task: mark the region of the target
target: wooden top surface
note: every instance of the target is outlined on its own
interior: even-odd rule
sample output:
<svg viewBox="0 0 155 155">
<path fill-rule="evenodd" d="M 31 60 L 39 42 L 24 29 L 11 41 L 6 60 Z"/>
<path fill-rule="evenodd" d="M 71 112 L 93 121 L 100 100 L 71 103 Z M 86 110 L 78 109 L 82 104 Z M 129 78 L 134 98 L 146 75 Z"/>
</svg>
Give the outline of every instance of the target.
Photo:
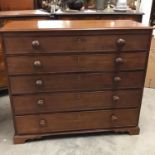
<svg viewBox="0 0 155 155">
<path fill-rule="evenodd" d="M 127 30 L 134 29 L 151 29 L 153 28 L 143 25 L 140 23 L 130 20 L 71 20 L 39 20 L 37 21 L 13 21 L 7 22 L 2 28 L 1 26 L 0 32 L 15 32 L 34 31 L 61 31 L 80 30 L 96 30 L 119 29 L 129 29 Z"/>
</svg>

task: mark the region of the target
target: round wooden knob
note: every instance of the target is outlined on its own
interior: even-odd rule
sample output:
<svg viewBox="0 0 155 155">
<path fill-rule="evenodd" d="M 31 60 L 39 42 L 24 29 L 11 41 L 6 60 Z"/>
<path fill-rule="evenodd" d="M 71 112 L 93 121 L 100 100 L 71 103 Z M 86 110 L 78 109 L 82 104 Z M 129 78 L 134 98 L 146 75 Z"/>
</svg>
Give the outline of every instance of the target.
<svg viewBox="0 0 155 155">
<path fill-rule="evenodd" d="M 45 105 L 45 101 L 42 99 L 41 99 L 37 101 L 37 105 L 41 106 Z"/>
<path fill-rule="evenodd" d="M 122 45 L 123 47 L 126 43 L 125 39 L 123 39 L 121 38 L 117 40 L 117 45 L 122 47 Z"/>
<path fill-rule="evenodd" d="M 114 102 L 118 102 L 120 99 L 120 97 L 118 96 L 113 96 L 113 100 Z"/>
<path fill-rule="evenodd" d="M 111 118 L 112 121 L 115 122 L 119 119 L 118 118 L 116 115 L 112 115 Z"/>
<path fill-rule="evenodd" d="M 38 49 L 40 45 L 39 41 L 38 40 L 34 40 L 33 42 L 32 40 L 32 46 L 34 49 Z"/>
<path fill-rule="evenodd" d="M 38 61 L 34 61 L 34 67 L 39 68 L 43 65 L 42 64 L 41 61 L 37 60 Z"/>
<path fill-rule="evenodd" d="M 43 81 L 41 80 L 37 80 L 35 84 L 37 84 L 35 85 L 39 87 L 43 85 Z"/>
<path fill-rule="evenodd" d="M 121 78 L 117 76 L 115 77 L 114 78 L 115 83 L 116 82 L 120 82 L 121 80 Z"/>
<path fill-rule="evenodd" d="M 46 127 L 47 125 L 47 121 L 45 119 L 41 119 L 39 122 L 39 126 L 42 127 Z"/>
<path fill-rule="evenodd" d="M 116 58 L 115 61 L 117 64 L 122 64 L 123 62 L 123 58 L 119 57 L 120 58 Z"/>
<path fill-rule="evenodd" d="M 82 41 L 81 38 L 77 38 L 77 41 L 80 42 Z"/>
</svg>

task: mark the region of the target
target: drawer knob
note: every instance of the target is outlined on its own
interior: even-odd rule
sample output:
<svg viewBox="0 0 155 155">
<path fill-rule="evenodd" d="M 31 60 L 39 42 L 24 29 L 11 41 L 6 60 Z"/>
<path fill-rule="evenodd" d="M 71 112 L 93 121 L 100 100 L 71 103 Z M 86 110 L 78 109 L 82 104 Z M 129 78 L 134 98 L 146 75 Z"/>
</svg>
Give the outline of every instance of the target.
<svg viewBox="0 0 155 155">
<path fill-rule="evenodd" d="M 39 126 L 42 127 L 46 127 L 47 125 L 47 121 L 45 119 L 41 119 L 39 122 Z"/>
<path fill-rule="evenodd" d="M 118 118 L 116 115 L 112 115 L 111 118 L 112 121 L 115 122 L 119 119 Z"/>
<path fill-rule="evenodd" d="M 77 41 L 80 42 L 82 41 L 81 38 L 77 38 Z"/>
<path fill-rule="evenodd" d="M 35 84 L 37 84 L 35 85 L 39 87 L 43 85 L 43 81 L 41 80 L 36 80 Z"/>
<path fill-rule="evenodd" d="M 122 79 L 118 76 L 114 77 L 114 79 L 115 82 L 120 82 L 121 80 Z"/>
<path fill-rule="evenodd" d="M 34 67 L 40 68 L 42 65 L 41 61 L 37 60 L 38 61 L 34 61 Z"/>
<path fill-rule="evenodd" d="M 45 105 L 45 101 L 42 99 L 41 99 L 37 101 L 37 105 L 41 106 Z"/>
<path fill-rule="evenodd" d="M 113 96 L 113 101 L 116 102 L 120 100 L 120 97 L 118 96 Z"/>
<path fill-rule="evenodd" d="M 121 38 L 117 40 L 117 45 L 122 47 L 122 45 L 123 47 L 126 43 L 125 39 L 123 39 Z"/>
<path fill-rule="evenodd" d="M 32 46 L 34 49 L 38 49 L 40 45 L 39 41 L 38 40 L 34 40 L 33 42 L 32 40 Z"/>
<path fill-rule="evenodd" d="M 123 58 L 119 57 L 120 58 L 116 58 L 115 61 L 117 64 L 122 64 L 123 62 Z"/>
</svg>

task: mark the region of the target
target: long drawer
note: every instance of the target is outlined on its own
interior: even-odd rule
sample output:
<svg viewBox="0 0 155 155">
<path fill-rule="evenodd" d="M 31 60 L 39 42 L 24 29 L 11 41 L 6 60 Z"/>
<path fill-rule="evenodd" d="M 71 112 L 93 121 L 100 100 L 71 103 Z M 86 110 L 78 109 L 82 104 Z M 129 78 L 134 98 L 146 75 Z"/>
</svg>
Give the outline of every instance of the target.
<svg viewBox="0 0 155 155">
<path fill-rule="evenodd" d="M 109 109 L 114 108 L 112 109 L 119 108 L 132 108 L 139 107 L 141 102 L 141 98 L 142 94 L 141 95 L 141 90 L 119 90 L 117 91 L 104 91 L 86 92 L 66 93 L 41 93 L 33 95 L 24 95 L 12 96 L 12 101 L 14 109 L 15 115 L 32 114 L 36 114 L 48 112 L 60 112 L 71 111 L 90 110 L 105 109 Z M 131 98 L 133 99 L 131 103 Z"/>
<path fill-rule="evenodd" d="M 44 75 L 24 76 L 14 76 L 10 77 L 10 81 L 11 91 L 14 94 L 35 93 L 38 92 L 46 92 L 67 91 L 74 91 L 81 90 L 79 91 L 95 90 L 99 90 L 117 88 L 115 89 L 124 88 L 139 88 L 143 87 L 144 77 L 144 73 L 143 71 L 139 71 L 137 72 L 122 72 L 114 74 L 115 73 L 96 73 L 68 74 L 54 74 Z"/>
<path fill-rule="evenodd" d="M 150 36 L 149 34 L 129 34 L 125 35 L 121 34 L 115 35 L 104 35 L 106 34 L 100 35 L 80 36 L 50 36 L 50 34 L 45 33 L 45 35 L 38 36 L 34 36 L 34 35 L 30 33 L 31 34 L 24 34 L 20 37 L 16 36 L 5 37 L 4 40 L 5 45 L 6 53 L 10 54 L 23 53 L 35 53 L 40 52 L 45 53 L 49 53 L 70 52 L 84 52 L 105 51 L 118 51 L 119 48 L 123 51 L 124 51 L 147 50 L 149 45 L 148 44 Z"/>
<path fill-rule="evenodd" d="M 29 56 L 7 57 L 8 72 L 10 75 L 21 74 L 26 74 L 24 73 L 30 74 L 35 73 L 60 72 L 76 72 L 101 71 L 128 70 L 132 70 L 145 69 L 145 64 L 147 53 L 145 52 L 139 52 L 135 53 L 123 53 L 117 56 L 114 54 L 94 54 L 74 55 L 67 55 L 63 56 L 57 55 L 58 56 L 47 55 L 41 56 L 43 55 L 33 56 Z M 137 60 L 138 57 L 138 62 Z"/>
<path fill-rule="evenodd" d="M 122 127 L 137 126 L 138 122 L 138 118 L 139 110 L 137 109 L 126 109 L 122 110 L 110 110 L 90 111 L 80 112 L 60 113 L 55 113 L 39 115 L 33 115 L 17 116 L 15 117 L 16 125 L 16 133 L 21 134 L 30 134 L 45 133 L 67 131 L 89 130 L 102 129 L 108 129 L 118 127 Z"/>
</svg>

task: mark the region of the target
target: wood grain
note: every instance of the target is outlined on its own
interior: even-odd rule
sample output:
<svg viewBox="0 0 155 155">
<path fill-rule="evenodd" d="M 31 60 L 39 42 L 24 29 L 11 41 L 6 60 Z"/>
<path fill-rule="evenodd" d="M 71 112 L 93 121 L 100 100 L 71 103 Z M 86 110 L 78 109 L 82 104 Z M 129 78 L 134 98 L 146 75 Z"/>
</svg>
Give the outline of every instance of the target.
<svg viewBox="0 0 155 155">
<path fill-rule="evenodd" d="M 112 33 L 105 34 L 104 31 L 98 33 L 95 31 L 93 35 L 84 34 L 86 33 L 86 31 L 82 32 L 79 31 L 77 35 L 73 32 L 68 32 L 68 35 L 67 35 L 59 36 L 60 34 L 46 33 L 40 34 L 43 37 L 39 37 L 39 36 L 39 32 L 37 37 L 36 35 L 32 33 L 28 33 L 20 35 L 12 36 L 5 37 L 5 44 L 7 44 L 7 46 L 5 46 L 7 54 L 15 54 L 34 53 L 32 54 L 39 53 L 62 53 L 66 52 L 66 53 L 87 52 L 107 52 L 112 51 L 117 52 L 121 50 L 122 51 L 135 51 L 139 50 L 139 51 L 148 49 L 148 43 L 150 35 L 151 34 L 132 34 L 132 31 L 127 34 L 123 34 L 127 32 L 123 30 L 124 31 L 119 31 L 118 34 L 110 34 Z M 124 39 L 125 41 L 125 45 L 121 46 L 116 42 L 120 39 Z M 35 42 L 35 41 L 38 42 L 38 47 L 35 47 L 31 44 Z M 79 36 L 79 33 L 81 33 L 84 35 Z M 56 45 L 59 43 L 60 46 Z M 32 37 L 27 37 L 30 36 Z"/>
<path fill-rule="evenodd" d="M 104 91 L 84 92 L 74 92 L 76 93 L 70 92 L 66 93 L 42 93 L 31 95 L 12 96 L 14 109 L 16 115 L 33 114 L 45 113 L 50 112 L 61 112 L 87 110 L 109 109 L 126 108 L 132 108 L 139 107 L 141 102 L 141 92 L 138 90 L 118 90 L 114 91 Z M 38 100 L 43 100 L 44 104 L 38 104 Z M 115 95 L 119 98 L 118 100 L 114 100 Z M 135 99 L 134 100 L 133 99 L 131 103 L 131 98 Z"/>
<path fill-rule="evenodd" d="M 51 92 L 72 91 L 79 91 L 96 90 L 100 90 L 116 88 L 118 89 L 123 88 L 142 88 L 143 86 L 143 80 L 144 74 L 143 70 L 138 72 L 121 72 L 114 75 L 114 73 L 95 73 L 67 74 L 45 75 L 25 76 L 14 76 L 10 78 L 11 86 L 11 90 L 13 94 L 19 94 L 43 92 Z M 114 82 L 114 77 L 120 77 L 122 81 L 118 82 Z M 39 82 L 41 79 L 42 83 L 42 84 L 37 86 L 36 83 L 39 79 Z"/>
<path fill-rule="evenodd" d="M 112 110 L 102 111 L 94 111 L 67 113 L 46 114 L 42 115 L 36 115 L 20 116 L 16 116 L 17 128 L 17 133 L 20 134 L 24 134 L 45 133 L 55 132 L 70 131 L 74 131 L 90 129 L 102 129 L 118 127 L 124 126 L 126 127 L 137 126 L 138 120 L 138 109 L 130 109 L 126 110 L 116 110 L 110 111 Z M 113 122 L 112 118 L 113 114 L 114 115 L 119 119 Z M 44 120 L 46 125 L 40 126 L 40 121 L 41 121 Z"/>
<path fill-rule="evenodd" d="M 112 53 L 113 54 L 94 54 L 88 55 L 90 54 L 74 55 L 68 55 L 64 56 L 60 55 L 52 56 L 54 55 L 45 55 L 17 56 L 13 56 L 7 57 L 8 71 L 9 75 L 21 75 L 25 73 L 29 74 L 38 73 L 50 73 L 81 72 L 111 71 L 118 70 L 116 71 L 135 70 L 143 70 L 145 67 L 146 55 L 148 54 L 145 52 L 140 52 L 134 53 L 136 52 L 133 52 L 129 53 L 122 53 L 118 56 Z M 119 59 L 121 58 L 123 62 L 117 62 L 117 59 Z M 138 57 L 139 61 L 136 61 Z"/>
</svg>

